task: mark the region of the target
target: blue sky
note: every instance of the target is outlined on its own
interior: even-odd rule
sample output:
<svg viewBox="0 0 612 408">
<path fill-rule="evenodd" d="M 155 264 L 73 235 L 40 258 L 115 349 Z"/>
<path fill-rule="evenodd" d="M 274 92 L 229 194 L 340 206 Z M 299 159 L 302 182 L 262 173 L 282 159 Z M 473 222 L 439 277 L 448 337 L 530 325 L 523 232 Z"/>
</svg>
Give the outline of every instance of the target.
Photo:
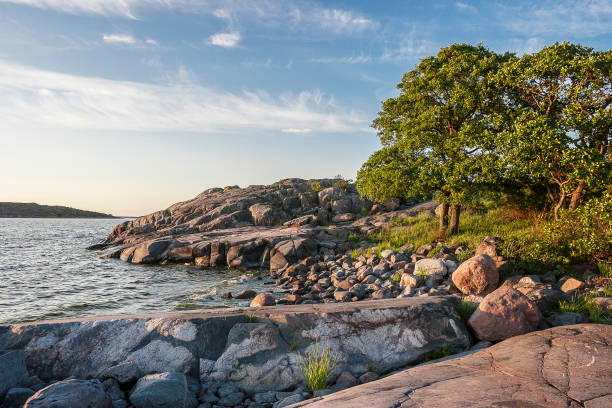
<svg viewBox="0 0 612 408">
<path fill-rule="evenodd" d="M 395 83 L 421 59 L 454 42 L 483 43 L 496 51 L 533 52 L 556 41 L 570 40 L 598 49 L 609 49 L 612 38 L 612 4 L 611 0 L 577 1 L 297 1 L 79 0 L 0 0 L 0 201 L 19 201 L 66 205 L 124 215 L 141 215 L 191 197 L 211 186 L 265 184 L 287 177 L 317 178 L 340 174 L 353 179 L 362 162 L 378 147 L 377 137 L 369 126 L 384 99 L 396 95 Z"/>
</svg>

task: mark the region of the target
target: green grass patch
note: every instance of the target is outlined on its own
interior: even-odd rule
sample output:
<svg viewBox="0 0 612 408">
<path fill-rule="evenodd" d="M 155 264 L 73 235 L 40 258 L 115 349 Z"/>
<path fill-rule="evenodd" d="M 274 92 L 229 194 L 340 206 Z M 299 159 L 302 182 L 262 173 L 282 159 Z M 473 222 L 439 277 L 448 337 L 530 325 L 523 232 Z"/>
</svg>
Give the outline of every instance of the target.
<svg viewBox="0 0 612 408">
<path fill-rule="evenodd" d="M 306 386 L 313 392 L 327 387 L 330 378 L 337 364 L 337 358 L 331 351 L 330 347 L 328 346 L 322 348 L 319 343 L 315 343 L 315 344 L 311 351 L 304 356 L 300 355 L 299 358 L 299 367 L 304 377 Z"/>
<path fill-rule="evenodd" d="M 444 342 L 442 345 L 431 351 L 426 353 L 424 356 L 424 362 L 430 361 L 449 356 L 455 353 L 456 347 L 449 343 Z"/>
<path fill-rule="evenodd" d="M 478 303 L 472 302 L 461 301 L 458 308 L 458 311 L 464 321 L 467 321 L 470 317 L 476 310 L 478 307 Z"/>
<path fill-rule="evenodd" d="M 576 296 L 570 301 L 560 301 L 557 311 L 561 313 L 570 312 L 582 314 L 588 318 L 589 322 L 593 323 L 608 324 L 612 324 L 612 313 L 599 307 L 595 302 L 592 297 L 586 296 Z"/>
</svg>

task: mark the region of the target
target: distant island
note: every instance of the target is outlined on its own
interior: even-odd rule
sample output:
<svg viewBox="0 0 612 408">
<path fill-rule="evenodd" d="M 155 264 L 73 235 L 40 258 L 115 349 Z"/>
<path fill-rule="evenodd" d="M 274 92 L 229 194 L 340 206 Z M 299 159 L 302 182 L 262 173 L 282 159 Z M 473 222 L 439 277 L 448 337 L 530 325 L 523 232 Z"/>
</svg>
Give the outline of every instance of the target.
<svg viewBox="0 0 612 408">
<path fill-rule="evenodd" d="M 117 218 L 109 214 L 83 210 L 62 206 L 56 206 L 40 205 L 35 203 L 0 202 L 0 218 Z"/>
</svg>

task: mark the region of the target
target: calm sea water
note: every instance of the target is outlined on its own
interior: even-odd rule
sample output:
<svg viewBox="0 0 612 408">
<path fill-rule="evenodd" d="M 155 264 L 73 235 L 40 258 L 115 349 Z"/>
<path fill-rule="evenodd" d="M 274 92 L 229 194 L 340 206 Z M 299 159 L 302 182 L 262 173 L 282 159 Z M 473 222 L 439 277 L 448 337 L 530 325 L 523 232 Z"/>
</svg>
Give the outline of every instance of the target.
<svg viewBox="0 0 612 408">
<path fill-rule="evenodd" d="M 245 301 L 222 299 L 221 294 L 228 291 L 235 293 L 247 288 L 262 291 L 271 289 L 270 280 L 245 279 L 244 272 L 227 270 L 201 270 L 182 265 L 162 266 L 133 265 L 114 259 L 100 259 L 98 252 L 85 250 L 87 246 L 100 241 L 122 220 L 114 219 L 0 219 L 0 323 L 16 322 L 84 316 L 166 311 L 188 309 L 239 306 L 249 305 Z"/>
</svg>

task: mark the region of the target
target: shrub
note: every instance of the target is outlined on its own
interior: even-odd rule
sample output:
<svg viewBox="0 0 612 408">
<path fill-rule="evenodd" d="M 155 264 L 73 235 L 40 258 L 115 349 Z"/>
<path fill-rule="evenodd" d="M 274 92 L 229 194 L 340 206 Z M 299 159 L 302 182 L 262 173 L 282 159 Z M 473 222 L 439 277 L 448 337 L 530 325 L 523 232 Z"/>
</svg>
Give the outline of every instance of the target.
<svg viewBox="0 0 612 408">
<path fill-rule="evenodd" d="M 311 351 L 305 356 L 300 355 L 299 367 L 304 376 L 307 387 L 313 392 L 327 387 L 329 378 L 330 378 L 337 364 L 337 357 L 332 354 L 329 345 L 322 349 L 319 344 L 316 342 Z"/>
<path fill-rule="evenodd" d="M 398 271 L 396 271 L 392 277 L 393 281 L 398 282 L 400 282 L 401 281 L 402 273 L 399 269 Z"/>
<path fill-rule="evenodd" d="M 339 180 L 333 184 L 333 186 L 343 190 L 345 191 L 349 191 L 350 187 L 349 183 L 351 182 L 349 180 L 341 179 Z"/>
<path fill-rule="evenodd" d="M 319 192 L 323 189 L 322 188 L 320 180 L 313 180 L 310 185 L 312 190 L 313 191 L 318 193 Z"/>
<path fill-rule="evenodd" d="M 424 360 L 425 362 L 449 356 L 455 353 L 455 346 L 449 343 L 444 342 L 442 345 L 431 351 L 426 353 L 424 356 Z"/>
</svg>

